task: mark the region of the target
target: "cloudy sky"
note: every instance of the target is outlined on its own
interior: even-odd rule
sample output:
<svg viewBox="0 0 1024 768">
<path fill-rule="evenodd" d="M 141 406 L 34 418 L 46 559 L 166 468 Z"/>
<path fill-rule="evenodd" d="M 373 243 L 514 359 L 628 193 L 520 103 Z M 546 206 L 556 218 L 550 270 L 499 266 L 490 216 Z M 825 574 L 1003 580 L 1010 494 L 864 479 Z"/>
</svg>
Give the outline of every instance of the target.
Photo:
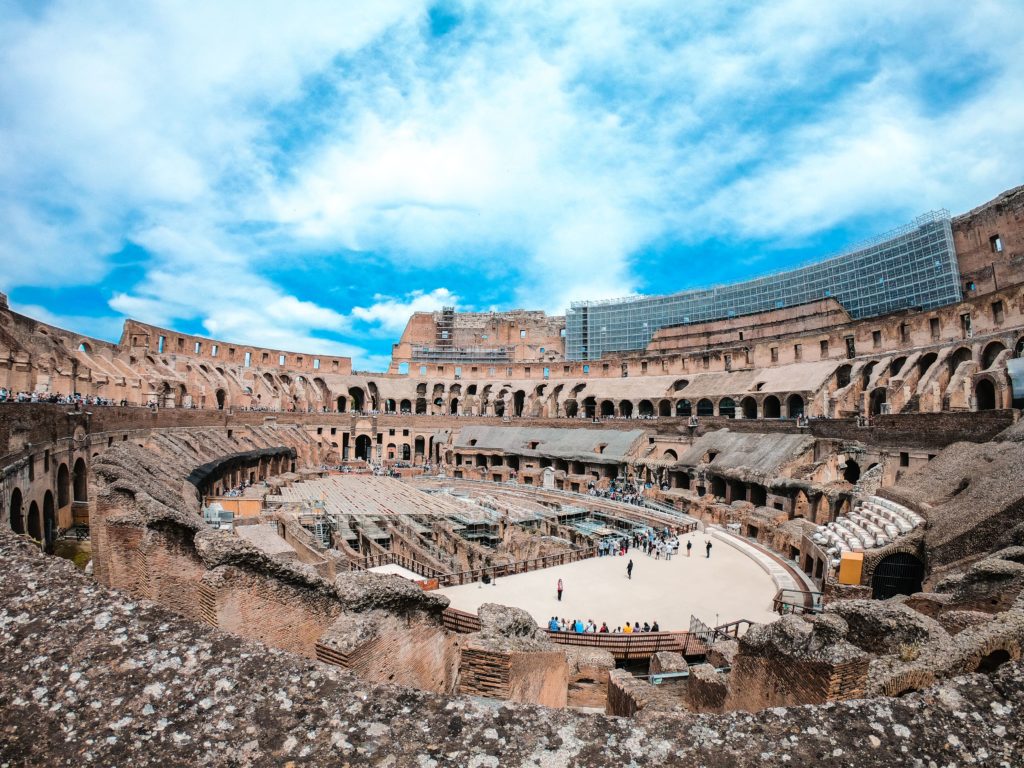
<svg viewBox="0 0 1024 768">
<path fill-rule="evenodd" d="M 117 339 L 124 316 L 242 343 L 353 356 L 360 369 L 381 369 L 410 312 L 454 304 L 465 310 L 536 308 L 561 313 L 570 300 L 666 292 L 772 271 L 830 253 L 938 207 L 960 213 L 1024 181 L 1024 4 L 1017 0 L 682 2 L 588 0 L 423 2 L 402 0 L 234 3 L 0 0 L 0 285 L 17 311 L 103 338 Z"/>
</svg>

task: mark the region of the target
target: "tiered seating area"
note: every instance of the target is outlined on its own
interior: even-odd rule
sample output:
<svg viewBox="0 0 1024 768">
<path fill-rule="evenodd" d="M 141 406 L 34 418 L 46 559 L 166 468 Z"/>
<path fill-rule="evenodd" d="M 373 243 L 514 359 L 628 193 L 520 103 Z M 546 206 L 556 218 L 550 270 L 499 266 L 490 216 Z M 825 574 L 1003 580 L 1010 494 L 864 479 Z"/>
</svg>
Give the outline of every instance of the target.
<svg viewBox="0 0 1024 768">
<path fill-rule="evenodd" d="M 819 527 L 812 537 L 815 542 L 825 547 L 828 554 L 833 557 L 832 564 L 837 567 L 841 553 L 845 551 L 862 552 L 869 549 L 886 546 L 924 523 L 924 518 L 901 504 L 876 496 L 871 496 L 858 502 L 849 515 L 839 516 L 835 521 Z"/>
</svg>

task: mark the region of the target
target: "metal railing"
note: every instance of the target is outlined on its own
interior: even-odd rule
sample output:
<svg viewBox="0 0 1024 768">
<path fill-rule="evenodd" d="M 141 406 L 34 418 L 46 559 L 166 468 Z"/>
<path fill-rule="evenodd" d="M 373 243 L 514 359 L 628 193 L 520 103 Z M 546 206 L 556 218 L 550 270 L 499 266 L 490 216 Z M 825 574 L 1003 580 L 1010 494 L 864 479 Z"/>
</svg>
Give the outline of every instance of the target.
<svg viewBox="0 0 1024 768">
<path fill-rule="evenodd" d="M 788 588 L 783 588 L 778 590 L 773 600 L 773 611 L 781 615 L 788 614 L 816 614 L 822 612 L 822 593 L 818 591 L 803 590 Z"/>
</svg>

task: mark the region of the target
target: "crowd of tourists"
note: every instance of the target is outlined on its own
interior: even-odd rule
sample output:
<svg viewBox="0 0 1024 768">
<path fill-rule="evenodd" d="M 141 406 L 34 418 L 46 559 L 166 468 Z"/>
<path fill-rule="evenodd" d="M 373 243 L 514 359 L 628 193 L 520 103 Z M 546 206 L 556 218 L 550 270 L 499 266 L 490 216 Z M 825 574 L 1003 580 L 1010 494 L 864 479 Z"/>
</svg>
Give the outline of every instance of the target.
<svg viewBox="0 0 1024 768">
<path fill-rule="evenodd" d="M 552 616 L 547 625 L 548 632 L 570 632 L 582 634 L 592 633 L 611 634 L 626 634 L 650 632 L 661 632 L 660 627 L 657 621 L 641 623 L 637 621 L 633 623 L 627 622 L 622 626 L 617 626 L 612 630 L 606 622 L 602 622 L 599 628 L 591 618 L 585 622 L 579 619 L 569 619 Z"/>
<path fill-rule="evenodd" d="M 42 403 L 47 404 L 70 405 L 78 407 L 87 406 L 102 406 L 127 405 L 127 401 L 123 400 L 118 402 L 111 399 L 92 395 L 73 394 L 67 395 L 56 393 L 15 391 L 0 387 L 0 403 Z"/>
<path fill-rule="evenodd" d="M 591 481 L 588 486 L 588 495 L 599 498 L 640 506 L 644 506 L 645 500 L 641 489 L 631 481 L 621 482 L 613 479 L 607 489 L 598 488 L 595 482 Z"/>
</svg>

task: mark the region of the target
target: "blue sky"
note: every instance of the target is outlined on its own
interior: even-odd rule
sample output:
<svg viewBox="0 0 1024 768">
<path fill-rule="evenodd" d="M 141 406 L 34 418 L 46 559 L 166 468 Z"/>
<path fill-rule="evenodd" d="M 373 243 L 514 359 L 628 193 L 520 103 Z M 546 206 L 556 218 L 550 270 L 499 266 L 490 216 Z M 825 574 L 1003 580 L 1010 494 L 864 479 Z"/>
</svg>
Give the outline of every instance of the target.
<svg viewBox="0 0 1024 768">
<path fill-rule="evenodd" d="M 963 3 L 790 0 L 775 2 L 414 2 L 401 0 L 265 3 L 197 3 L 0 2 L 0 285 L 17 311 L 103 338 L 117 339 L 124 316 L 244 343 L 354 356 L 357 369 L 382 370 L 409 314 L 452 303 L 465 310 L 537 308 L 560 313 L 571 300 L 654 293 L 735 280 L 823 256 L 938 207 L 961 213 L 1024 180 L 1024 68 L 1018 63 L 1024 7 L 1018 0 Z"/>
</svg>

